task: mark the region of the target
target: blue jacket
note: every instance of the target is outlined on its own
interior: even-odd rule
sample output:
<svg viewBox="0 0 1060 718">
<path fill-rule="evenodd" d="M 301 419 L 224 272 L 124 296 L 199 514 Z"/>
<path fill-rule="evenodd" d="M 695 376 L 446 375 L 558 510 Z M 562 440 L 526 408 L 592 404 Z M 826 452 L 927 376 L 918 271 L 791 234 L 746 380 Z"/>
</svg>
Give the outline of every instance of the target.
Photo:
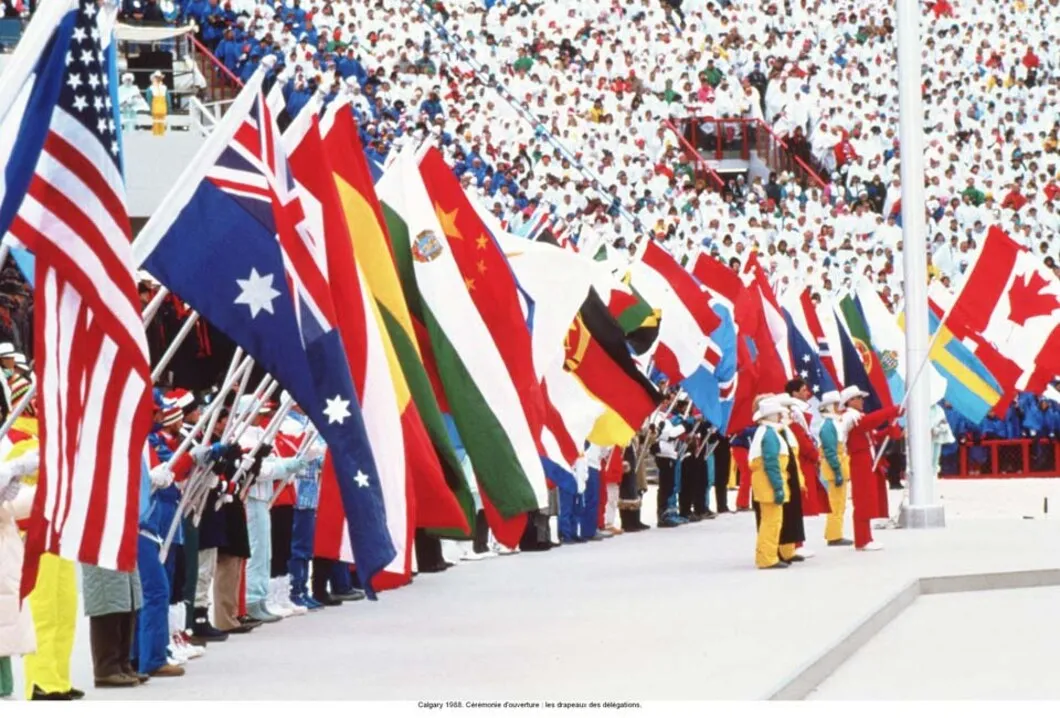
<svg viewBox="0 0 1060 718">
<path fill-rule="evenodd" d="M 1041 435 L 1045 428 L 1045 418 L 1038 404 L 1038 397 L 1029 392 L 1021 392 L 1017 398 L 1017 404 L 1021 420 L 1021 435 L 1028 437 L 1036 437 Z"/>
<path fill-rule="evenodd" d="M 985 439 L 1007 439 L 1012 438 L 1009 423 L 995 416 L 987 416 L 980 425 L 979 430 L 980 438 Z"/>
<path fill-rule="evenodd" d="M 221 39 L 215 50 L 215 54 L 220 61 L 233 73 L 238 74 L 239 65 L 243 54 L 242 43 L 236 40 Z"/>
<path fill-rule="evenodd" d="M 843 482 L 842 466 L 839 454 L 839 437 L 834 418 L 826 418 L 822 426 L 820 432 L 821 449 L 824 460 L 832 471 L 836 486 L 841 486 Z"/>
</svg>

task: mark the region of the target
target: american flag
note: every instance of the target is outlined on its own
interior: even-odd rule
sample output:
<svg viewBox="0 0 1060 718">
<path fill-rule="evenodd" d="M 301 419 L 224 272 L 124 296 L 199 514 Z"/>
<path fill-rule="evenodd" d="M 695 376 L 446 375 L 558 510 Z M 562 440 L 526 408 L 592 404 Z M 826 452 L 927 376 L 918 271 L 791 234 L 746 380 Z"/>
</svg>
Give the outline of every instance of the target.
<svg viewBox="0 0 1060 718">
<path fill-rule="evenodd" d="M 115 9 L 86 0 L 80 4 L 69 0 L 43 4 L 0 83 L 0 102 L 15 93 L 17 100 L 0 108 L 0 146 L 10 148 L 0 206 L 0 234 L 5 230 L 36 254 L 35 310 L 35 358 L 41 450 L 40 472 L 28 537 L 22 594 L 33 590 L 40 553 L 51 553 L 80 562 L 128 572 L 135 568 L 139 509 L 140 457 L 151 421 L 150 366 L 134 273 L 110 74 L 113 55 L 108 56 Z"/>
</svg>

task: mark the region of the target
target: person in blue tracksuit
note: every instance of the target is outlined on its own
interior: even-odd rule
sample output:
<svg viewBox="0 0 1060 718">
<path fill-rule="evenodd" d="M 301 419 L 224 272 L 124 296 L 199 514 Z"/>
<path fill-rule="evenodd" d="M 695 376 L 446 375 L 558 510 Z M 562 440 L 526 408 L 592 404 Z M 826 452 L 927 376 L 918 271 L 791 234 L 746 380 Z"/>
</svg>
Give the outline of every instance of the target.
<svg viewBox="0 0 1060 718">
<path fill-rule="evenodd" d="M 1042 435 L 1044 427 L 1044 415 L 1042 410 L 1039 406 L 1039 401 L 1037 396 L 1029 392 L 1021 392 L 1017 398 L 1016 406 L 1019 419 L 1020 433 L 1021 437 L 1035 439 Z"/>
<path fill-rule="evenodd" d="M 584 487 L 581 491 L 572 491 L 569 485 L 561 484 L 557 485 L 559 507 L 558 524 L 559 539 L 562 544 L 582 543 L 593 539 L 596 534 L 596 517 L 599 505 L 599 473 L 602 459 L 601 448 L 587 442 L 585 451 L 587 470 Z"/>
<path fill-rule="evenodd" d="M 133 635 L 132 653 L 139 673 L 156 676 L 183 676 L 183 669 L 170 663 L 167 651 L 170 640 L 169 608 L 175 565 L 168 561 L 164 564 L 160 561 L 160 549 L 177 510 L 180 492 L 173 482 L 185 479 L 193 466 L 211 464 L 222 457 L 228 448 L 219 442 L 193 448 L 173 462 L 175 440 L 161 431 L 166 424 L 183 421 L 183 411 L 156 395 L 155 424 L 147 439 L 151 467 L 147 492 L 141 491 L 140 532 L 137 549 L 137 568 L 142 586 L 142 601 Z M 113 677 L 107 685 L 122 685 L 119 679 Z"/>
<path fill-rule="evenodd" d="M 982 469 L 1001 472 L 1012 471 L 1013 467 L 1011 459 L 999 456 L 999 467 L 991 466 L 991 451 L 979 443 L 984 440 L 1008 439 L 1016 438 L 1012 430 L 1012 422 L 1000 418 L 992 410 L 978 427 L 977 446 L 969 453 L 975 455 L 975 463 Z"/>
<path fill-rule="evenodd" d="M 959 454 L 962 437 L 966 436 L 969 430 L 969 425 L 966 419 L 958 412 L 952 406 L 949 402 L 943 401 L 941 405 L 947 421 L 956 440 L 952 443 L 944 444 L 941 449 L 940 464 L 940 474 L 944 476 L 953 476 L 959 473 Z"/>
</svg>

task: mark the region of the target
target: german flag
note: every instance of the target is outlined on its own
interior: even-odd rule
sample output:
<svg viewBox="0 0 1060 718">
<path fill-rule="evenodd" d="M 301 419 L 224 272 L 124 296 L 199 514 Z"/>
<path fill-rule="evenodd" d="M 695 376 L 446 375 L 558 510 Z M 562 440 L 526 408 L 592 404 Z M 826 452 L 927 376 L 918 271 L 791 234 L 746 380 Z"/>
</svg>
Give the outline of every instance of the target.
<svg viewBox="0 0 1060 718">
<path fill-rule="evenodd" d="M 589 436 L 591 442 L 604 446 L 614 445 L 625 446 L 630 442 L 645 420 L 658 406 L 663 397 L 651 381 L 640 371 L 629 352 L 625 333 L 605 303 L 594 289 L 589 294 L 571 327 L 565 343 L 565 368 L 577 377 L 587 391 L 608 409 L 597 422 Z"/>
</svg>

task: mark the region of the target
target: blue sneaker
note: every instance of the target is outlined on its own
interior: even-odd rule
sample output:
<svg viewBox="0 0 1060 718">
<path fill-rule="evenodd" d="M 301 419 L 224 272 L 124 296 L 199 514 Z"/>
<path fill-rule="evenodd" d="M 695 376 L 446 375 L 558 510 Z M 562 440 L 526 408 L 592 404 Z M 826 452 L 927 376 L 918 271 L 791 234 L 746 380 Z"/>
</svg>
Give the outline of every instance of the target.
<svg viewBox="0 0 1060 718">
<path fill-rule="evenodd" d="M 307 595 L 301 596 L 291 594 L 290 599 L 294 605 L 303 607 L 311 611 L 323 608 L 324 606 Z"/>
</svg>

